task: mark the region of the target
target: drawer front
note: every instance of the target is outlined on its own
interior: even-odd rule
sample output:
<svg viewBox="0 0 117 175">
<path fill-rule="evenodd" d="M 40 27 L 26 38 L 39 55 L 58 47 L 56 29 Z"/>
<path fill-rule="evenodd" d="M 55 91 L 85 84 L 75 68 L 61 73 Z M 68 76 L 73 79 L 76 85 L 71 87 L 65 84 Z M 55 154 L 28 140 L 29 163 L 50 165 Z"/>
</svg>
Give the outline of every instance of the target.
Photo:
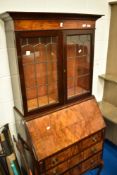
<svg viewBox="0 0 117 175">
<path fill-rule="evenodd" d="M 64 150 L 57 154 L 51 157 L 46 159 L 45 162 L 45 169 L 47 170 L 53 167 L 66 160 L 67 160 L 76 154 L 78 154 L 80 152 L 81 148 L 81 143 L 76 143 L 78 144 L 75 144 L 69 148 Z"/>
<path fill-rule="evenodd" d="M 84 160 L 91 156 L 92 156 L 100 151 L 102 151 L 103 145 L 103 141 L 101 141 L 97 143 L 89 148 L 85 150 L 84 150 L 83 154 L 83 158 Z"/>
<path fill-rule="evenodd" d="M 101 132 L 96 133 L 91 136 L 87 138 L 82 141 L 82 150 L 83 150 L 98 142 L 103 139 L 103 131 L 99 131 Z"/>
<path fill-rule="evenodd" d="M 94 168 L 98 165 L 100 164 L 102 155 L 102 152 L 99 152 L 99 153 L 93 156 L 82 163 L 81 173 L 82 171 L 82 173 L 90 169 Z"/>
<path fill-rule="evenodd" d="M 68 170 L 68 162 L 67 161 L 63 162 L 62 164 L 60 164 L 54 168 L 53 168 L 46 172 L 46 175 L 60 175 L 64 173 L 64 172 Z"/>
<path fill-rule="evenodd" d="M 64 161 L 70 157 L 71 157 L 71 148 L 68 149 L 63 151 L 57 154 L 56 155 L 46 159 L 45 162 L 45 169 L 47 170 L 55 166 Z"/>
<path fill-rule="evenodd" d="M 69 168 L 71 168 L 80 163 L 82 163 L 80 162 L 84 160 L 83 157 L 83 152 L 81 153 L 76 155 L 72 157 L 68 160 L 68 164 Z"/>
<path fill-rule="evenodd" d="M 99 165 L 101 161 L 101 157 L 102 153 L 100 151 L 99 153 L 93 156 L 82 163 L 76 166 L 68 172 L 69 174 L 67 175 L 80 175 L 86 171 L 91 169 L 94 168 Z M 63 174 L 66 175 L 68 174 Z"/>
<path fill-rule="evenodd" d="M 69 171 L 69 175 L 81 175 L 81 165 L 82 164 L 78 165 L 74 168 Z M 66 175 L 65 173 L 64 175 Z"/>
</svg>

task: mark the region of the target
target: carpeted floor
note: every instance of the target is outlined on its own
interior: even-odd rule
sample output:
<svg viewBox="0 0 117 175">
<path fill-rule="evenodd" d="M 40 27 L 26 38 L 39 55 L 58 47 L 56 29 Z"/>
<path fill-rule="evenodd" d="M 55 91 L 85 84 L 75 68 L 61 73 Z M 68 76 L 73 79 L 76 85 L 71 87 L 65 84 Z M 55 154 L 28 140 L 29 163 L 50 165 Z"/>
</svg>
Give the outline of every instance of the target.
<svg viewBox="0 0 117 175">
<path fill-rule="evenodd" d="M 117 175 L 117 146 L 113 145 L 112 143 L 107 140 L 106 139 L 104 146 L 103 158 L 104 162 L 104 166 L 100 174 L 101 175 Z M 92 170 L 94 171 L 91 171 L 87 173 L 83 174 L 86 175 L 97 175 L 97 170 Z"/>
</svg>

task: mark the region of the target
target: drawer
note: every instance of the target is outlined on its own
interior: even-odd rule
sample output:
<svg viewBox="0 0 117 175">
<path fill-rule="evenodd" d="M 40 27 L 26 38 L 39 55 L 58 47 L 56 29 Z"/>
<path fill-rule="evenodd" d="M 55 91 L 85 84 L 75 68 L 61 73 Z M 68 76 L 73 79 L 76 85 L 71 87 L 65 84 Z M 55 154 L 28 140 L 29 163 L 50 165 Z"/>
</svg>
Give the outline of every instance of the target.
<svg viewBox="0 0 117 175">
<path fill-rule="evenodd" d="M 91 156 L 92 156 L 102 150 L 103 145 L 103 141 L 101 141 L 99 142 L 87 149 L 83 151 L 83 158 L 84 160 Z"/>
<path fill-rule="evenodd" d="M 81 165 L 82 164 L 78 165 L 74 168 L 69 171 L 69 175 L 81 175 Z M 65 173 L 65 175 L 66 175 L 66 174 Z"/>
<path fill-rule="evenodd" d="M 101 131 L 99 132 L 94 134 L 87 138 L 82 141 L 82 150 L 83 150 L 96 143 L 100 141 L 101 139 L 102 141 L 103 135 L 103 131 Z"/>
<path fill-rule="evenodd" d="M 46 172 L 46 175 L 60 175 L 64 173 L 64 172 L 68 170 L 68 162 L 66 161 L 60 164 L 54 168 L 51 169 Z"/>
<path fill-rule="evenodd" d="M 81 149 L 81 143 L 80 142 L 75 144 L 74 145 L 62 151 L 57 154 L 56 154 L 53 156 L 46 159 L 45 159 L 44 163 L 45 165 L 45 169 L 48 170 L 53 167 L 54 167 L 64 161 L 75 155 L 79 153 Z"/>
<path fill-rule="evenodd" d="M 80 175 L 86 171 L 90 170 L 90 169 L 94 168 L 99 165 L 101 161 L 101 157 L 102 153 L 100 151 L 99 153 L 93 156 L 82 163 L 76 166 L 72 169 L 69 171 L 69 175 Z M 68 174 L 63 174 L 66 175 Z"/>
<path fill-rule="evenodd" d="M 81 166 L 82 166 L 81 169 L 81 171 L 82 173 L 90 169 L 94 168 L 100 164 L 102 155 L 102 152 L 99 152 L 99 153 L 91 157 L 85 161 L 83 162 Z"/>
<path fill-rule="evenodd" d="M 81 163 L 81 160 L 82 162 L 84 157 L 83 156 L 83 152 L 80 153 L 72 157 L 68 160 L 68 164 L 69 168 L 71 168 L 80 163 Z"/>
</svg>

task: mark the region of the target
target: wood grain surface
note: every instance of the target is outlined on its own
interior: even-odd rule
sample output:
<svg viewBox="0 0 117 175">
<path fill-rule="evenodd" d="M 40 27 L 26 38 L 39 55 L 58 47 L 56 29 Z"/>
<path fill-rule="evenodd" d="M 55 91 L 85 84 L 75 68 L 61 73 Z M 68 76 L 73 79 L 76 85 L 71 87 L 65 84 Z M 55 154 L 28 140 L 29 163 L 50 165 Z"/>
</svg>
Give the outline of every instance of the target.
<svg viewBox="0 0 117 175">
<path fill-rule="evenodd" d="M 87 28 L 89 29 L 90 28 L 95 28 L 95 21 L 83 20 L 85 21 L 75 20 L 16 20 L 15 19 L 14 24 L 15 31 L 28 30 L 47 30 L 64 29 L 80 29 L 85 28 L 83 29 Z M 84 24 L 84 28 L 83 26 Z M 90 27 L 87 27 L 88 26 Z"/>
<path fill-rule="evenodd" d="M 47 157 L 52 155 L 57 152 L 91 135 L 105 127 L 105 124 L 100 111 L 96 102 L 95 99 L 90 99 L 90 100 L 82 102 L 73 106 L 63 109 L 40 118 L 39 118 L 26 122 L 26 124 L 30 137 L 31 138 L 35 153 L 38 160 L 39 161 Z"/>
</svg>

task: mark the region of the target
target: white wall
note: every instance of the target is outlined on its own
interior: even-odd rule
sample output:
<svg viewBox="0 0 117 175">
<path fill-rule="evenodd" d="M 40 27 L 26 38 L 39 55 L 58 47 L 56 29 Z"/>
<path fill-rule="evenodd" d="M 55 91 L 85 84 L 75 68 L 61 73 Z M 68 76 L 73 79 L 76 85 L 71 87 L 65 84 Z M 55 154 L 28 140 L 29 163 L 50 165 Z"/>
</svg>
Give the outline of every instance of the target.
<svg viewBox="0 0 117 175">
<path fill-rule="evenodd" d="M 93 87 L 93 93 L 96 97 L 98 101 L 101 100 L 103 92 L 103 82 L 102 82 L 98 79 L 98 75 L 103 73 L 105 72 L 106 60 L 108 41 L 109 22 L 110 20 L 110 10 L 108 4 L 108 0 L 49 0 L 51 1 L 45 0 L 12 0 L 0 0 L 0 13 L 7 11 L 22 11 L 53 12 L 62 12 L 81 13 L 104 14 L 105 16 L 98 20 L 96 24 L 95 48 L 94 65 Z M 10 125 L 11 130 L 14 131 L 14 126 L 15 126 L 14 122 L 13 107 L 13 99 L 11 83 L 7 54 L 5 37 L 4 26 L 3 21 L 0 21 L 0 126 L 8 122 Z"/>
</svg>

